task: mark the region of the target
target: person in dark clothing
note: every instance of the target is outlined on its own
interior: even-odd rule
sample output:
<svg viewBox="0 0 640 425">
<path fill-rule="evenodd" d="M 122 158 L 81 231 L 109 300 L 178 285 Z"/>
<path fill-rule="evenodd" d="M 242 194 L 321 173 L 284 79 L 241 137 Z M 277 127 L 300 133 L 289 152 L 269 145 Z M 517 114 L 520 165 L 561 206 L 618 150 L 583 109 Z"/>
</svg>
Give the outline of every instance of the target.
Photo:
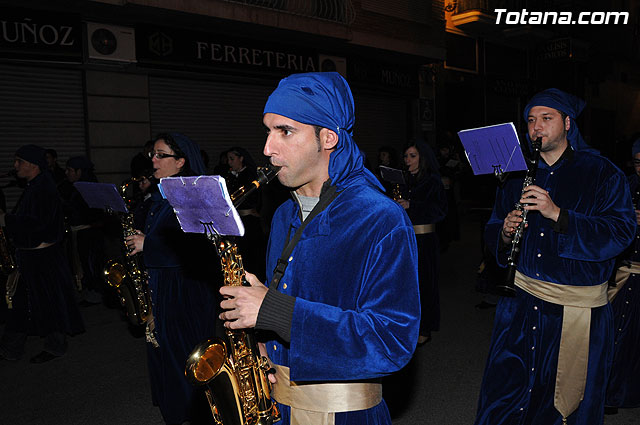
<svg viewBox="0 0 640 425">
<path fill-rule="evenodd" d="M 76 188 L 73 186 L 68 199 L 63 199 L 63 203 L 65 214 L 70 231 L 69 254 L 77 285 L 82 295 L 83 300 L 81 304 L 86 305 L 97 304 L 101 302 L 105 291 L 104 286 L 103 272 L 105 264 L 103 227 L 104 217 L 102 210 L 90 208 Z M 86 156 L 77 156 L 71 158 L 67 161 L 65 174 L 69 183 L 82 182 L 97 182 L 97 178 L 94 173 L 94 165 Z"/>
<path fill-rule="evenodd" d="M 418 255 L 419 261 L 418 268 L 420 288 L 421 313 L 420 334 L 418 341 L 419 346 L 431 340 L 431 331 L 439 331 L 440 323 L 439 282 L 439 248 L 438 237 L 434 226 L 445 217 L 447 210 L 447 202 L 445 190 L 439 174 L 437 161 L 431 149 L 424 141 L 414 139 L 404 148 L 404 160 L 409 176 L 408 183 L 400 188 L 403 198 L 397 201 L 406 211 L 412 222 L 418 246 Z"/>
<path fill-rule="evenodd" d="M 256 191 L 249 195 L 242 204 L 238 206 L 238 212 L 245 228 L 245 235 L 237 240 L 238 250 L 243 256 L 244 265 L 249 269 L 258 271 L 257 275 L 261 278 L 265 278 L 263 272 L 265 264 L 266 240 L 262 225 L 260 213 L 261 207 L 261 200 L 260 193 Z M 257 178 L 256 164 L 248 151 L 240 147 L 233 147 L 227 153 L 229 171 L 225 176 L 229 193 L 233 194 L 238 189 L 249 184 Z"/>
<path fill-rule="evenodd" d="M 51 173 L 56 184 L 56 185 L 60 185 L 65 179 L 65 171 L 57 162 L 58 155 L 56 149 L 46 149 L 45 152 L 47 164 L 47 168 Z"/>
<path fill-rule="evenodd" d="M 171 206 L 158 190 L 151 193 L 151 201 L 144 228 L 126 239 L 132 255 L 142 251 L 149 280 L 152 304 L 152 318 L 147 322 L 148 332 L 153 333 L 158 346 L 147 344 L 148 363 L 153 403 L 159 407 L 166 424 L 181 424 L 188 421 L 192 424 L 209 423 L 211 414 L 203 392 L 190 385 L 184 374 L 187 358 L 197 344 L 215 335 L 217 294 L 216 276 L 221 275 L 213 248 L 204 235 L 183 232 Z M 174 176 L 203 175 L 204 168 L 197 144 L 178 132 L 157 135 L 152 153 L 155 179 Z"/>
<path fill-rule="evenodd" d="M 53 180 L 46 168 L 45 149 L 35 145 L 25 145 L 17 150 L 14 165 L 18 177 L 27 180 L 27 186 L 12 213 L 0 212 L 0 224 L 5 226 L 6 234 L 16 248 L 16 259 L 19 275 L 15 293 L 12 298 L 12 308 L 8 311 L 6 325 L 0 343 L 0 359 L 17 360 L 23 356 L 27 334 L 35 334 L 44 338 L 43 351 L 31 358 L 31 363 L 42 363 L 63 355 L 67 350 L 66 334 L 73 335 L 84 331 L 83 321 L 74 299 L 72 278 L 61 242 L 64 234 L 62 205 Z"/>
</svg>

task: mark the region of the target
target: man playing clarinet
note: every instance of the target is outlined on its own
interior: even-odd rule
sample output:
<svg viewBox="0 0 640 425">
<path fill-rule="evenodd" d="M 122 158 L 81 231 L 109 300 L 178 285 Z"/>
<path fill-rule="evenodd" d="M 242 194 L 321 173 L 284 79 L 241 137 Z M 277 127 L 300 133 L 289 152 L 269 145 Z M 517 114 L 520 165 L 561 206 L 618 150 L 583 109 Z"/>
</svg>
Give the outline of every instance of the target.
<svg viewBox="0 0 640 425">
<path fill-rule="evenodd" d="M 522 212 L 514 210 L 514 203 L 521 202 L 528 213 L 526 226 L 522 237 L 515 281 L 515 296 L 502 298 L 497 307 L 491 346 L 482 384 L 476 421 L 477 425 L 524 424 L 558 424 L 589 425 L 603 422 L 605 394 L 613 347 L 613 317 L 607 299 L 608 280 L 613 270 L 615 258 L 631 241 L 636 226 L 625 175 L 609 161 L 599 155 L 584 142 L 574 121 L 586 104 L 581 99 L 557 89 L 547 89 L 535 95 L 525 108 L 524 117 L 527 122 L 529 141 L 542 137 L 539 162 L 534 184 L 523 188 L 523 178 L 510 178 L 497 193 L 494 209 L 485 230 L 485 239 L 500 265 L 505 266 L 514 233 L 522 219 Z"/>
</svg>

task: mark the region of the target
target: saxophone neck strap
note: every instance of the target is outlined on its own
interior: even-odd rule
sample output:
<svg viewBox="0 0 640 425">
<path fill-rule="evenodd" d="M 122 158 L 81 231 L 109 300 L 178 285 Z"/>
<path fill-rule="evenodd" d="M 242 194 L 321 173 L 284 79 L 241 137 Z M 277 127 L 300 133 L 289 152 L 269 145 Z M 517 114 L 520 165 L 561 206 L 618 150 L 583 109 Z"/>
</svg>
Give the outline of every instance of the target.
<svg viewBox="0 0 640 425">
<path fill-rule="evenodd" d="M 284 274 L 288 265 L 288 260 L 294 248 L 299 241 L 306 225 L 312 221 L 314 217 L 327 208 L 331 203 L 339 194 L 337 190 L 336 186 L 330 186 L 322 192 L 319 201 L 299 227 L 291 239 L 289 239 L 291 228 L 289 228 L 289 232 L 287 238 L 289 241 L 283 250 L 281 255 L 276 264 L 270 284 L 270 288 L 277 290 L 279 286 L 280 281 Z"/>
</svg>

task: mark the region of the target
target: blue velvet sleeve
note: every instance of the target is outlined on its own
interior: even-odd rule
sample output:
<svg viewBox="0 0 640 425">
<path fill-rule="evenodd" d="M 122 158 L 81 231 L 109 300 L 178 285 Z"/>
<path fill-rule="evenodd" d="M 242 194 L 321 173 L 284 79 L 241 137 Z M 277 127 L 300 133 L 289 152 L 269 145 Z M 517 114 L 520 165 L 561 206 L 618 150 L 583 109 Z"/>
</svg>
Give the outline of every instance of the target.
<svg viewBox="0 0 640 425">
<path fill-rule="evenodd" d="M 416 346 L 420 313 L 416 268 L 417 249 L 412 227 L 402 227 L 395 230 L 377 243 L 372 249 L 367 261 L 367 274 L 363 276 L 356 302 L 358 308 L 348 309 L 298 298 L 295 305 L 292 326 L 290 359 L 292 380 L 349 380 L 375 378 L 391 373 L 401 368 L 409 361 Z M 339 270 L 334 280 L 325 284 L 338 287 L 342 285 Z"/>
<path fill-rule="evenodd" d="M 631 201 L 631 197 L 626 178 L 622 173 L 616 173 L 597 187 L 596 199 L 597 203 L 592 213 L 579 212 L 569 209 L 569 228 L 567 233 L 558 236 L 558 255 L 564 258 L 589 261 L 602 261 L 610 259 L 616 256 L 626 248 L 633 240 L 629 237 L 635 234 L 636 225 Z"/>
</svg>

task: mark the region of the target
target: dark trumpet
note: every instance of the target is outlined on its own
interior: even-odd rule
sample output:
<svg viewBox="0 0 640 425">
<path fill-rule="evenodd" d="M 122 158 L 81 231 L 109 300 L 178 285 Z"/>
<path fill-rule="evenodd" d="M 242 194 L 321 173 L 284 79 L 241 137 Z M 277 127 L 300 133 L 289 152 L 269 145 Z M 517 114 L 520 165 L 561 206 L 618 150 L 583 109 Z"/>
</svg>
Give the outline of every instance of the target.
<svg viewBox="0 0 640 425">
<path fill-rule="evenodd" d="M 497 285 L 496 288 L 501 295 L 506 296 L 513 297 L 516 293 L 514 281 L 517 268 L 517 263 L 521 248 L 522 238 L 527 222 L 527 218 L 528 210 L 523 209 L 526 204 L 516 202 L 515 209 L 522 212 L 522 220 L 516 228 L 511 240 L 511 250 L 507 262 L 507 272 L 505 281 L 503 285 Z M 542 137 L 539 137 L 531 143 L 533 150 L 531 163 L 529 166 L 524 180 L 521 194 L 523 194 L 528 186 L 534 184 L 539 160 L 542 141 Z"/>
<path fill-rule="evenodd" d="M 7 178 L 12 177 L 10 178 L 15 178 L 17 174 L 16 170 L 11 170 L 5 173 L 1 174 L 0 173 L 0 178 Z"/>
</svg>

